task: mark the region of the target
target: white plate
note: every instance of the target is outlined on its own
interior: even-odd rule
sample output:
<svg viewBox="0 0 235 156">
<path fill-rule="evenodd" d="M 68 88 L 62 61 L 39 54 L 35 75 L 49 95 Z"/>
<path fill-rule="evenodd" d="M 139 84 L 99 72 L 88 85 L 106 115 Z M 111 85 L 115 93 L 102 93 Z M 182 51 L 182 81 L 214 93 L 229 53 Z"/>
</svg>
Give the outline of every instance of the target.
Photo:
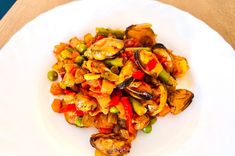
<svg viewBox="0 0 235 156">
<path fill-rule="evenodd" d="M 203 23 L 190 15 L 175 8 L 155 1 L 142 1 L 127 0 L 123 1 L 85 1 L 73 2 L 56 8 L 43 14 L 28 24 L 17 33 L 11 39 L 0 52 L 0 84 L 1 88 L 0 103 L 1 110 L 0 117 L 0 155 L 4 156 L 15 155 L 22 155 L 26 156 L 33 155 L 83 155 L 90 156 L 95 154 L 89 143 L 89 136 L 96 131 L 92 129 L 79 129 L 66 123 L 63 116 L 52 111 L 50 105 L 53 98 L 49 92 L 50 83 L 47 79 L 47 72 L 55 61 L 52 52 L 54 44 L 65 41 L 74 36 L 82 37 L 86 32 L 94 32 L 95 27 L 123 28 L 136 23 L 152 23 L 154 31 L 158 34 L 158 41 L 163 43 L 177 54 L 186 56 L 192 69 L 180 82 L 180 87 L 191 89 L 195 95 L 194 101 L 184 112 L 177 116 L 168 115 L 167 117 L 159 119 L 158 123 L 154 125 L 152 133 L 147 135 L 140 132 L 132 145 L 130 156 L 154 156 L 159 155 L 163 156 L 176 155 L 180 156 L 185 155 L 235 155 L 235 110 L 235 54 L 230 46 L 215 32 Z"/>
</svg>

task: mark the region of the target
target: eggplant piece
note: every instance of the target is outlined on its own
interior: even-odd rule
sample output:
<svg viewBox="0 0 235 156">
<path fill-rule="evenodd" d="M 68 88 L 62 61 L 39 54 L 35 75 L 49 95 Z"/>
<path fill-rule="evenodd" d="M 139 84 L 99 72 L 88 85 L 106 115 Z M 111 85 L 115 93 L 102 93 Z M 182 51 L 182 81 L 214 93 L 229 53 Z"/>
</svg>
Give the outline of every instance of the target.
<svg viewBox="0 0 235 156">
<path fill-rule="evenodd" d="M 135 25 L 132 25 L 126 28 L 125 33 L 127 39 L 134 38 L 138 40 L 140 44 L 140 46 L 149 47 L 150 47 L 156 43 L 156 36 L 151 28 L 152 25 L 150 24 L 139 24 Z"/>
<path fill-rule="evenodd" d="M 167 99 L 169 104 L 171 107 L 171 113 L 175 115 L 179 114 L 181 112 L 187 108 L 191 103 L 194 97 L 194 95 L 191 91 L 184 89 L 178 89 L 173 92 L 171 92 Z"/>
<path fill-rule="evenodd" d="M 153 95 L 147 92 L 143 91 L 138 91 L 131 89 L 133 88 L 127 87 L 126 88 L 126 92 L 127 92 L 133 97 L 138 99 L 142 99 L 149 100 L 153 98 Z"/>
<path fill-rule="evenodd" d="M 152 51 L 156 56 L 161 64 L 162 64 L 164 68 L 167 72 L 171 73 L 173 69 L 173 59 L 171 55 L 168 51 L 166 47 L 162 44 L 160 43 L 155 44 L 152 48 Z"/>
<path fill-rule="evenodd" d="M 121 156 L 130 152 L 131 144 L 128 140 L 124 138 L 117 134 L 112 133 L 110 134 L 103 134 L 97 133 L 99 134 L 93 134 L 90 139 L 90 144 L 96 149 L 105 154 L 112 156 Z"/>
<path fill-rule="evenodd" d="M 158 61 L 158 60 L 155 55 L 151 53 L 146 51 L 136 51 L 134 54 L 135 62 L 138 67 L 147 74 L 155 78 L 159 77 L 159 79 L 168 85 L 173 86 L 175 87 L 177 84 L 176 80 L 165 70 L 159 62 L 158 62 L 156 66 L 153 70 L 149 71 L 147 71 L 144 67 L 144 63 L 146 64 L 147 64 L 148 60 L 150 61 L 150 59 L 146 59 L 145 59 L 143 64 L 143 59 L 144 57 L 148 57 L 150 56 Z M 142 52 L 142 56 L 140 53 Z M 142 61 L 141 60 L 142 57 Z"/>
<path fill-rule="evenodd" d="M 108 58 L 113 58 L 121 51 L 124 46 L 124 44 L 123 40 L 116 39 L 112 38 L 104 38 L 100 40 L 91 45 L 84 54 L 88 59 L 103 60 L 104 60 Z"/>
</svg>

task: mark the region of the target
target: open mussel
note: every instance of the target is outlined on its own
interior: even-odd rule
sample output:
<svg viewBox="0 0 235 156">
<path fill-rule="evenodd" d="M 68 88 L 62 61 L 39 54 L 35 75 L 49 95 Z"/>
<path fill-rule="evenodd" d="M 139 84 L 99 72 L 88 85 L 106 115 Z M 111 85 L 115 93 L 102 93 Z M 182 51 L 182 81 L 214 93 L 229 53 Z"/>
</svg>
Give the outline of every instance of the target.
<svg viewBox="0 0 235 156">
<path fill-rule="evenodd" d="M 177 84 L 175 79 L 165 70 L 154 53 L 143 50 L 139 51 L 136 51 L 134 54 L 135 62 L 138 67 L 147 74 L 155 78 L 159 77 L 160 80 L 166 84 L 170 86 L 171 86 L 175 87 Z M 153 60 L 155 61 L 155 65 L 151 70 L 147 70 L 147 67 L 146 67 L 149 62 L 151 61 Z"/>
<path fill-rule="evenodd" d="M 133 38 L 138 40 L 140 44 L 139 46 L 150 47 L 156 43 L 156 36 L 151 28 L 151 24 L 139 24 L 135 25 L 132 25 L 128 27 L 127 28 L 125 32 L 125 35 L 127 39 Z"/>
<path fill-rule="evenodd" d="M 115 39 L 116 38 L 107 37 L 109 38 L 104 38 L 96 42 L 90 46 L 84 54 L 88 59 L 104 60 L 108 58 L 112 58 L 116 56 L 122 49 L 124 47 L 124 43 L 123 40 Z"/>
<path fill-rule="evenodd" d="M 112 133 L 108 134 L 103 134 L 97 133 L 99 134 L 93 134 L 90 139 L 90 144 L 95 148 L 101 152 L 107 155 L 114 156 L 120 156 L 126 154 L 130 152 L 131 145 L 129 141 L 126 139 L 117 134 Z"/>
<path fill-rule="evenodd" d="M 130 85 L 130 84 L 134 79 L 133 80 L 132 75 L 137 69 L 136 65 L 130 60 L 128 60 L 122 68 L 120 72 L 118 81 L 116 83 L 118 89 L 123 89 L 128 86 Z"/>
<path fill-rule="evenodd" d="M 175 90 L 176 91 L 170 93 L 167 100 L 168 100 L 168 102 L 171 107 L 171 113 L 175 115 L 178 114 L 187 108 L 191 103 L 194 96 L 194 95 L 191 91 L 184 89 L 179 89 Z"/>
<path fill-rule="evenodd" d="M 170 51 L 169 53 L 167 49 L 163 44 L 159 43 L 156 43 L 152 48 L 152 52 L 155 54 L 159 61 L 163 66 L 166 71 L 168 72 L 172 72 L 173 64 L 172 55 L 171 57 Z"/>
</svg>

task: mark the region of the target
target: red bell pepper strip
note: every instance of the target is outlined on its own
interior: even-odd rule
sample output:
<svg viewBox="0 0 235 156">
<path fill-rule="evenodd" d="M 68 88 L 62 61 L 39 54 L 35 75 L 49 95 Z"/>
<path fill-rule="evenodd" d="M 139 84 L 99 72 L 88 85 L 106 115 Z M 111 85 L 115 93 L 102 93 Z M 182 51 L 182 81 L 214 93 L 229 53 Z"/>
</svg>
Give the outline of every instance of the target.
<svg viewBox="0 0 235 156">
<path fill-rule="evenodd" d="M 157 64 L 157 60 L 154 58 L 148 62 L 146 66 L 146 70 L 149 71 L 153 70 Z"/>
<path fill-rule="evenodd" d="M 100 128 L 98 129 L 99 133 L 105 134 L 108 134 L 112 132 L 112 129 L 110 128 Z"/>
<path fill-rule="evenodd" d="M 144 75 L 144 73 L 142 71 L 138 70 L 136 71 L 132 74 L 132 77 L 138 80 L 139 80 L 143 79 Z"/>
<path fill-rule="evenodd" d="M 120 90 L 116 90 L 118 91 L 115 91 L 111 98 L 111 102 L 110 100 L 109 105 L 110 107 L 118 105 L 119 102 L 122 95 L 122 92 Z"/>
<path fill-rule="evenodd" d="M 62 113 L 72 111 L 76 111 L 77 110 L 75 104 L 68 104 L 64 106 L 61 108 L 61 111 Z"/>
<path fill-rule="evenodd" d="M 128 128 L 129 133 L 134 134 L 136 133 L 136 131 L 132 122 L 133 117 L 133 113 L 132 106 L 130 102 L 128 97 L 123 97 L 121 98 L 121 102 L 123 105 L 125 110 L 126 122 L 127 130 Z"/>
</svg>

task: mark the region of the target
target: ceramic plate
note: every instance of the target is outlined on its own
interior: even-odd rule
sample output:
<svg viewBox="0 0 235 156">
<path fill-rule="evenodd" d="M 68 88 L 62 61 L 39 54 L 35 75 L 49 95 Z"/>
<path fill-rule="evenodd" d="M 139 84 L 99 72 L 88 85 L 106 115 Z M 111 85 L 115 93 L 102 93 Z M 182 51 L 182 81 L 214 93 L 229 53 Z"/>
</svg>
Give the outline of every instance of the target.
<svg viewBox="0 0 235 156">
<path fill-rule="evenodd" d="M 0 118 L 0 155 L 22 155 L 26 156 L 35 155 L 73 155 L 90 156 L 94 155 L 94 151 L 89 142 L 90 135 L 96 132 L 95 129 L 80 129 L 66 123 L 63 115 L 52 112 L 51 103 L 54 97 L 49 93 L 50 83 L 47 79 L 47 72 L 55 62 L 52 51 L 54 46 L 60 42 L 66 42 L 73 36 L 81 37 L 88 32 L 95 33 L 95 27 L 107 27 L 124 29 L 131 24 L 146 23 L 152 23 L 154 32 L 158 34 L 157 41 L 163 43 L 176 54 L 185 56 L 188 60 L 191 69 L 184 78 L 179 80 L 179 88 L 186 88 L 194 91 L 195 97 L 191 105 L 182 113 L 176 116 L 168 115 L 164 118 L 159 118 L 158 122 L 153 127 L 152 133 L 147 135 L 140 132 L 132 145 L 130 156 L 176 156 L 189 155 L 193 156 L 204 155 L 235 155 L 235 114 L 235 54 L 230 46 L 214 31 L 205 24 L 187 13 L 156 1 L 131 0 L 113 1 L 93 1 L 87 0 L 72 2 L 56 8 L 41 15 L 29 23 L 16 33 L 0 52 L 0 105 L 1 109 Z"/>
</svg>

